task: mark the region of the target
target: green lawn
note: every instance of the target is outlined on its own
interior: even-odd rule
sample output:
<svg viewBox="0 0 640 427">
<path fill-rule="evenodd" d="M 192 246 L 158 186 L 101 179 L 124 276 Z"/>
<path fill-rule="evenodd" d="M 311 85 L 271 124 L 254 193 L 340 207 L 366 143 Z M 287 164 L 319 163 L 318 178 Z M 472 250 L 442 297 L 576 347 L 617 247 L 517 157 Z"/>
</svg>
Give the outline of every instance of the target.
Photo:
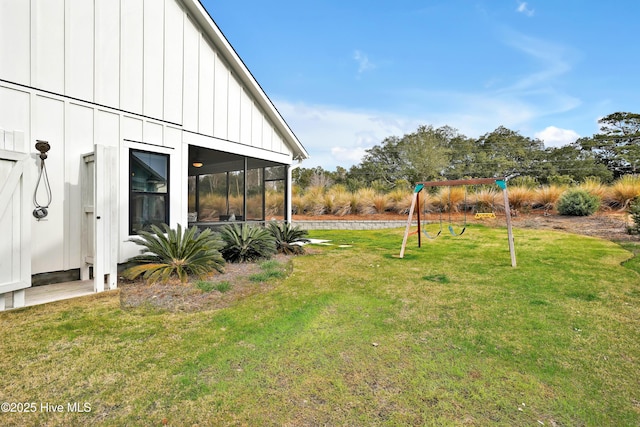
<svg viewBox="0 0 640 427">
<path fill-rule="evenodd" d="M 332 239 L 333 246 L 314 247 L 314 254 L 295 258 L 293 273 L 268 292 L 256 294 L 228 309 L 196 313 L 161 313 L 145 310 L 121 311 L 116 292 L 0 314 L 0 402 L 36 402 L 35 414 L 0 413 L 0 425 L 291 425 L 386 425 L 623 426 L 640 425 L 640 275 L 636 261 L 623 264 L 638 247 L 557 232 L 515 230 L 518 268 L 511 268 L 505 230 L 470 226 L 462 237 L 443 236 L 417 249 L 415 235 L 410 241 L 404 260 L 398 258 L 403 230 L 313 232 L 310 237 Z M 44 413 L 39 405 L 46 403 L 67 405 L 71 402 L 89 403 L 90 413 Z"/>
</svg>

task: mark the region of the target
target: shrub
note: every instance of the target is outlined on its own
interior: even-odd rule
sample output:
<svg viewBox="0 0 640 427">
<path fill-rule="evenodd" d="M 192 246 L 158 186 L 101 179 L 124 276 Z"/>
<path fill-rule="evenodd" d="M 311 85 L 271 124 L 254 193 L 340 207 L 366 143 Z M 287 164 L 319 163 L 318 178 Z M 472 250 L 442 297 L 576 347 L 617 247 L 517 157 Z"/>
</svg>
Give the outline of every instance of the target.
<svg viewBox="0 0 640 427">
<path fill-rule="evenodd" d="M 221 230 L 221 237 L 224 243 L 221 253 L 225 260 L 232 262 L 246 262 L 269 258 L 276 253 L 276 243 L 274 238 L 270 231 L 263 227 L 255 226 L 251 226 L 247 224 L 235 224 L 225 225 Z"/>
<path fill-rule="evenodd" d="M 628 210 L 629 214 L 630 214 L 634 224 L 627 229 L 629 234 L 640 234 L 640 197 L 636 197 L 630 204 Z"/>
<path fill-rule="evenodd" d="M 531 189 L 536 189 L 539 185 L 537 178 L 526 175 L 523 176 L 519 176 L 514 178 L 509 181 L 509 184 L 514 187 L 525 187 Z"/>
<path fill-rule="evenodd" d="M 543 186 L 539 188 L 534 190 L 533 205 L 534 209 L 540 207 L 547 211 L 553 209 L 564 192 L 566 191 L 564 187 L 553 185 L 549 185 L 547 186 Z"/>
<path fill-rule="evenodd" d="M 409 212 L 412 200 L 413 194 L 413 190 L 408 190 L 404 187 L 402 188 L 397 188 L 391 191 L 388 195 L 390 201 L 391 209 L 395 212 L 401 214 L 406 214 Z"/>
<path fill-rule="evenodd" d="M 318 216 L 326 213 L 325 198 L 325 186 L 314 186 L 308 188 L 302 199 L 302 204 L 303 210 L 305 214 Z"/>
<path fill-rule="evenodd" d="M 508 197 L 510 206 L 515 210 L 519 210 L 531 205 L 531 203 L 535 196 L 535 192 L 531 188 L 518 186 L 508 187 Z"/>
<path fill-rule="evenodd" d="M 272 222 L 267 225 L 269 231 L 275 239 L 276 248 L 278 252 L 286 254 L 302 254 L 306 251 L 300 243 L 308 242 L 309 240 L 304 237 L 308 234 L 308 232 L 297 227 L 293 226 L 289 223 L 283 223 L 279 224 L 275 222 Z"/>
<path fill-rule="evenodd" d="M 471 198 L 467 193 L 467 189 L 462 186 L 458 186 L 454 187 L 440 187 L 437 195 L 433 197 L 433 201 L 432 204 L 442 210 L 447 211 L 459 212 L 461 208 L 466 209 L 466 204 L 472 203 Z"/>
<path fill-rule="evenodd" d="M 393 206 L 391 201 L 388 195 L 380 193 L 378 193 L 373 197 L 372 201 L 375 211 L 380 214 L 385 212 Z"/>
<path fill-rule="evenodd" d="M 561 215 L 578 216 L 586 216 L 591 215 L 597 211 L 600 205 L 600 200 L 596 197 L 583 190 L 570 190 L 563 195 L 559 200 L 557 206 L 557 210 Z"/>
<path fill-rule="evenodd" d="M 633 200 L 640 195 L 640 175 L 624 175 L 614 182 L 611 188 L 611 203 L 614 207 L 618 207 L 622 210 L 626 209 Z"/>
<path fill-rule="evenodd" d="M 129 240 L 145 248 L 142 254 L 130 259 L 130 261 L 138 264 L 126 270 L 123 275 L 131 280 L 141 276 L 148 282 L 167 282 L 174 273 L 184 284 L 187 280 L 189 275 L 203 277 L 215 270 L 224 272 L 224 260 L 219 251 L 222 247 L 222 242 L 207 229 L 200 233 L 197 227 L 191 227 L 184 232 L 179 224 L 176 231 L 171 229 L 164 223 L 161 228 L 153 225 L 150 231 L 141 231 L 138 237 Z"/>
<path fill-rule="evenodd" d="M 354 193 L 356 207 L 356 211 L 358 214 L 367 215 L 374 214 L 377 212 L 374 204 L 374 200 L 377 194 L 377 192 L 372 188 L 363 188 Z"/>
<path fill-rule="evenodd" d="M 474 193 L 473 201 L 475 201 L 476 209 L 479 212 L 492 212 L 496 211 L 500 200 L 498 191 L 493 188 L 483 188 Z"/>
<path fill-rule="evenodd" d="M 334 185 L 325 195 L 325 202 L 328 212 L 335 215 L 342 216 L 350 214 L 352 206 L 351 203 L 352 195 L 343 185 Z"/>
</svg>

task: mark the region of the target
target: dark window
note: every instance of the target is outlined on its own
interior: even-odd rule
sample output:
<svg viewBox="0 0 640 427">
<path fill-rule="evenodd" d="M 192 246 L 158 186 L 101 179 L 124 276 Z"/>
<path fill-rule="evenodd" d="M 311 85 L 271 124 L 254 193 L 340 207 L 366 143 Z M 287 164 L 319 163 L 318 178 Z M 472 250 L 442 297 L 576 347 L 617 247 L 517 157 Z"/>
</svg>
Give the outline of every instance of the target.
<svg viewBox="0 0 640 427">
<path fill-rule="evenodd" d="M 169 224 L 169 156 L 167 155 L 134 150 L 130 150 L 130 234 L 137 234 L 141 230 L 147 230 L 153 225 Z"/>
</svg>

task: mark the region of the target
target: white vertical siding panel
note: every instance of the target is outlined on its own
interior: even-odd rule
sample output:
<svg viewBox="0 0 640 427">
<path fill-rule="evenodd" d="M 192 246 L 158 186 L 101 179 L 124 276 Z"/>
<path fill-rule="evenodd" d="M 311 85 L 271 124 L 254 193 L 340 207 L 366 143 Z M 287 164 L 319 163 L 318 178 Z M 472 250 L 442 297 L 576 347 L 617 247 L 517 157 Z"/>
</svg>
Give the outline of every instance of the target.
<svg viewBox="0 0 640 427">
<path fill-rule="evenodd" d="M 263 124 L 263 117 L 258 107 L 254 103 L 252 106 L 251 124 L 252 122 L 251 141 L 251 145 L 255 147 L 263 148 L 263 143 L 262 138 L 263 134 L 262 130 Z"/>
<path fill-rule="evenodd" d="M 162 125 L 154 122 L 144 121 L 143 126 L 143 137 L 142 142 L 158 145 L 164 145 L 164 134 Z"/>
<path fill-rule="evenodd" d="M 274 133 L 274 151 L 276 151 L 283 154 L 291 154 L 290 149 L 289 151 L 282 137 L 279 133 L 275 132 Z"/>
<path fill-rule="evenodd" d="M 175 0 L 166 0 L 165 7 L 165 45 L 164 66 L 165 70 L 164 81 L 164 120 L 175 123 L 182 123 L 183 77 L 182 73 L 183 67 L 183 11 L 178 5 Z"/>
<path fill-rule="evenodd" d="M 65 172 L 64 105 L 62 101 L 40 96 L 34 96 L 33 140 L 45 140 L 49 142 L 51 147 L 46 161 L 52 196 L 52 201 L 48 210 L 48 216 L 41 221 L 31 218 L 32 235 L 38 237 L 31 246 L 32 256 L 32 274 L 62 270 L 64 261 L 64 253 L 62 244 L 64 237 Z M 38 196 L 40 202 L 46 202 L 46 195 L 41 186 Z"/>
<path fill-rule="evenodd" d="M 67 106 L 65 133 L 65 156 L 67 160 L 65 166 L 65 232 L 64 249 L 65 259 L 63 269 L 67 270 L 72 268 L 76 268 L 82 265 L 81 245 L 83 237 L 79 225 L 82 220 L 82 208 L 80 175 L 82 162 L 74 160 L 80 159 L 82 155 L 93 151 L 94 117 L 94 109 L 70 103 Z"/>
<path fill-rule="evenodd" d="M 229 78 L 229 71 L 226 65 L 219 55 L 216 55 L 215 62 L 214 96 L 214 136 L 223 139 L 227 139 L 228 131 L 228 125 L 227 121 L 229 104 L 228 106 Z"/>
<path fill-rule="evenodd" d="M 65 74 L 65 82 L 66 94 L 72 97 L 90 101 L 94 100 L 94 4 L 85 0 L 66 0 L 66 16 L 65 49 L 66 53 Z"/>
<path fill-rule="evenodd" d="M 228 133 L 227 137 L 230 141 L 239 142 L 240 140 L 240 126 L 241 104 L 241 94 L 242 90 L 240 85 L 231 73 L 229 80 L 228 110 Z"/>
<path fill-rule="evenodd" d="M 33 64 L 34 79 L 35 87 L 58 93 L 64 93 L 64 65 L 65 61 L 64 36 L 64 27 L 65 13 L 64 0 L 48 0 L 46 1 L 37 1 L 32 3 L 35 9 L 34 29 L 35 37 L 35 60 Z"/>
<path fill-rule="evenodd" d="M 95 99 L 97 103 L 110 106 L 116 108 L 120 106 L 119 94 L 120 68 L 120 6 L 119 2 L 111 0 L 95 0 L 96 11 L 95 52 L 95 73 L 96 77 L 95 88 Z M 127 39 L 122 41 L 127 44 Z"/>
<path fill-rule="evenodd" d="M 121 37 L 120 92 L 120 105 L 123 110 L 132 112 L 142 114 L 143 96 L 143 34 L 142 30 L 143 20 L 143 0 L 126 0 L 121 2 Z"/>
<path fill-rule="evenodd" d="M 251 135 L 252 131 L 252 119 L 253 103 L 250 97 L 245 90 L 241 88 L 240 101 L 240 137 L 239 142 L 243 144 L 250 145 L 252 139 Z"/>
<path fill-rule="evenodd" d="M 21 131 L 25 133 L 25 141 L 31 141 L 29 133 L 30 127 L 30 94 L 27 92 L 20 91 L 0 86 L 0 129 L 10 132 L 16 131 Z"/>
<path fill-rule="evenodd" d="M 144 21 L 143 25 L 144 41 L 144 50 L 143 107 L 144 115 L 160 119 L 162 118 L 163 110 L 164 66 L 164 0 L 144 0 Z"/>
<path fill-rule="evenodd" d="M 184 59 L 183 70 L 184 74 L 183 83 L 183 102 L 182 123 L 185 129 L 192 131 L 198 131 L 198 105 L 199 99 L 198 95 L 199 87 L 199 53 L 200 35 L 193 23 L 185 13 L 184 18 Z"/>
<path fill-rule="evenodd" d="M 205 39 L 200 38 L 199 83 L 199 132 L 203 134 L 213 136 L 214 99 L 214 72 L 215 54 Z"/>
<path fill-rule="evenodd" d="M 120 144 L 120 115 L 106 111 L 100 110 L 96 110 L 96 116 L 95 135 L 94 140 L 95 144 L 98 144 L 106 146 L 113 146 L 118 147 Z M 115 171 L 114 173 L 114 180 L 115 178 Z"/>
<path fill-rule="evenodd" d="M 141 119 L 125 116 L 122 119 L 122 138 L 133 141 L 142 141 L 143 136 L 142 131 L 143 125 Z"/>
<path fill-rule="evenodd" d="M 29 86 L 31 82 L 31 24 L 30 1 L 4 1 L 0 2 L 0 58 L 4 58 L 0 63 L 0 78 Z"/>
<path fill-rule="evenodd" d="M 262 147 L 269 150 L 275 151 L 273 148 L 273 130 L 269 121 L 265 118 L 263 119 L 262 136 Z"/>
</svg>

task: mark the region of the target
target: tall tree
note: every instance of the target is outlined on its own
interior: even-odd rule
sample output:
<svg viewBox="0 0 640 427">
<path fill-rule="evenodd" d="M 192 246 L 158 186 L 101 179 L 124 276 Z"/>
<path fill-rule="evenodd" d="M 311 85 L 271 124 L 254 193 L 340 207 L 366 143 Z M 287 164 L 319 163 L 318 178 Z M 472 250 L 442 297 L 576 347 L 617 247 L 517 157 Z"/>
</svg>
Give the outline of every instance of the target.
<svg viewBox="0 0 640 427">
<path fill-rule="evenodd" d="M 582 149 L 594 153 L 598 162 L 603 164 L 617 177 L 626 174 L 640 172 L 640 114 L 625 112 L 617 112 L 599 119 L 600 133 L 596 134 L 591 138 L 584 138 L 579 141 Z"/>
<path fill-rule="evenodd" d="M 480 137 L 476 142 L 476 146 L 473 155 L 472 173 L 470 175 L 489 177 L 502 176 L 517 172 L 524 174 L 528 174 L 533 170 L 536 163 L 539 159 L 544 147 L 541 141 L 523 136 L 516 132 L 501 126 L 495 130 Z"/>
</svg>

